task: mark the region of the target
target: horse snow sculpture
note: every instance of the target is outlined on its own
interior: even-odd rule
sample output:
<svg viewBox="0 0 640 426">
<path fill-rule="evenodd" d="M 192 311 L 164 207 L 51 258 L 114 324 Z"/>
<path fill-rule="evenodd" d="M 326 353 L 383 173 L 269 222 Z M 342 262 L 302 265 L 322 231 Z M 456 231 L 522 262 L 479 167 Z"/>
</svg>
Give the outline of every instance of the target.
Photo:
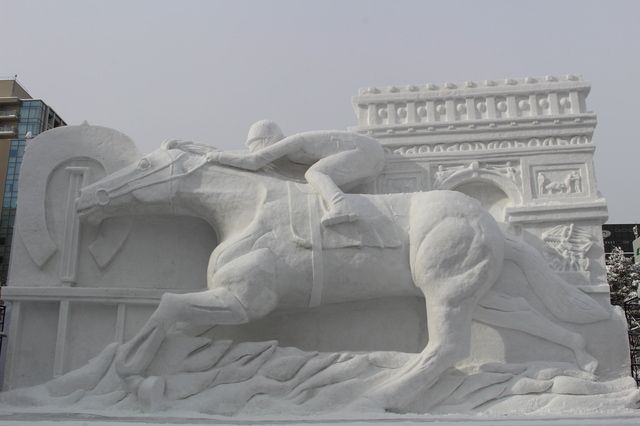
<svg viewBox="0 0 640 426">
<path fill-rule="evenodd" d="M 306 194 L 305 187 L 262 172 L 249 172 L 215 164 L 214 148 L 192 143 L 171 141 L 134 164 L 83 189 L 76 205 L 82 221 L 98 223 L 106 217 L 151 214 L 189 215 L 206 219 L 216 231 L 220 242 L 211 255 L 207 273 L 208 291 L 187 294 L 164 294 L 156 311 L 136 336 L 120 348 L 115 365 L 121 376 L 141 374 L 152 360 L 170 328 L 177 320 L 201 325 L 238 324 L 257 320 L 279 307 L 298 307 L 392 296 L 421 295 L 425 298 L 429 340 L 424 350 L 383 383 L 371 389 L 365 398 L 387 409 L 403 411 L 413 395 L 432 386 L 442 374 L 469 353 L 472 318 L 492 325 L 520 330 L 572 349 L 580 368 L 593 372 L 598 362 L 586 352 L 583 337 L 557 325 L 532 308 L 526 300 L 492 291 L 505 259 L 517 263 L 535 292 L 555 318 L 572 323 L 588 323 L 607 319 L 610 313 L 581 291 L 566 283 L 549 269 L 539 252 L 517 239 L 505 234 L 476 200 L 452 191 L 379 195 L 347 195 L 362 219 L 332 227 L 320 226 L 321 205 L 316 196 Z"/>
</svg>

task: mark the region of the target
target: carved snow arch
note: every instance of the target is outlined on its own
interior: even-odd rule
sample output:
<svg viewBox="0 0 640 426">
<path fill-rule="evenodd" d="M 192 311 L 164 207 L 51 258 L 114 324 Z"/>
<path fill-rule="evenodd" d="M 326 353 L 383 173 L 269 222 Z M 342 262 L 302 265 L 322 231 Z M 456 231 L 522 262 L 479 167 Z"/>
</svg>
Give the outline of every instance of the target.
<svg viewBox="0 0 640 426">
<path fill-rule="evenodd" d="M 454 190 L 462 192 L 479 200 L 483 205 L 498 221 L 505 221 L 504 210 L 507 206 L 521 205 L 523 199 L 521 191 L 514 181 L 501 174 L 492 171 L 478 170 L 470 170 L 467 172 L 460 172 L 451 176 L 442 183 L 438 189 Z"/>
<path fill-rule="evenodd" d="M 522 193 L 520 188 L 514 181 L 499 173 L 487 170 L 479 169 L 470 169 L 455 173 L 449 177 L 436 189 L 445 190 L 453 190 L 461 185 L 476 182 L 482 182 L 494 185 L 507 195 L 513 205 L 521 205 L 523 201 Z"/>
</svg>

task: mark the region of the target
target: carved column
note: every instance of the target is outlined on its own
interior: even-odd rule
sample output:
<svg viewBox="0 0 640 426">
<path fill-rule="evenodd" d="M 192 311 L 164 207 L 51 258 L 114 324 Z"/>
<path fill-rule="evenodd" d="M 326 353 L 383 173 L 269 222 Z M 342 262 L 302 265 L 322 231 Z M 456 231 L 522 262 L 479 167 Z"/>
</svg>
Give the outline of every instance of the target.
<svg viewBox="0 0 640 426">
<path fill-rule="evenodd" d="M 578 92 L 576 91 L 571 91 L 569 95 L 569 99 L 571 104 L 571 113 L 573 114 L 577 114 L 581 113 L 580 101 Z"/>
<path fill-rule="evenodd" d="M 486 99 L 487 119 L 496 119 L 497 114 L 496 113 L 496 106 L 495 97 L 489 95 Z"/>
<path fill-rule="evenodd" d="M 467 120 L 475 120 L 477 119 L 477 115 L 476 110 L 474 98 L 466 98 L 465 102 L 466 104 L 466 108 Z"/>
<path fill-rule="evenodd" d="M 549 110 L 551 115 L 559 115 L 559 105 L 558 94 L 554 92 L 553 92 L 549 94 Z"/>
<path fill-rule="evenodd" d="M 407 102 L 406 108 L 407 112 L 407 122 L 408 124 L 412 124 L 417 122 L 416 107 L 416 106 L 415 102 Z"/>
<path fill-rule="evenodd" d="M 516 99 L 513 95 L 507 97 L 507 116 L 511 118 L 515 118 L 518 116 Z"/>
<path fill-rule="evenodd" d="M 391 102 L 387 104 L 387 124 L 392 125 L 393 125 L 397 123 L 397 115 L 395 105 L 395 104 Z"/>
<path fill-rule="evenodd" d="M 89 169 L 86 167 L 67 167 L 66 170 L 69 174 L 69 182 L 66 207 L 65 220 L 65 227 L 60 266 L 60 278 L 63 283 L 70 286 L 75 285 L 76 281 L 79 235 L 79 219 L 76 212 L 75 203 L 76 199 L 79 195 L 81 188 L 86 185 Z"/>
<path fill-rule="evenodd" d="M 372 126 L 378 124 L 377 108 L 375 104 L 374 103 L 370 103 L 367 107 L 368 125 Z"/>
<path fill-rule="evenodd" d="M 540 113 L 536 94 L 535 93 L 529 95 L 530 116 L 534 117 L 540 115 Z"/>
<path fill-rule="evenodd" d="M 436 121 L 435 112 L 435 105 L 434 101 L 428 101 L 426 102 L 427 122 L 432 123 Z"/>
<path fill-rule="evenodd" d="M 450 122 L 454 122 L 455 120 L 455 103 L 453 99 L 448 99 L 445 101 L 446 115 L 446 121 Z"/>
</svg>

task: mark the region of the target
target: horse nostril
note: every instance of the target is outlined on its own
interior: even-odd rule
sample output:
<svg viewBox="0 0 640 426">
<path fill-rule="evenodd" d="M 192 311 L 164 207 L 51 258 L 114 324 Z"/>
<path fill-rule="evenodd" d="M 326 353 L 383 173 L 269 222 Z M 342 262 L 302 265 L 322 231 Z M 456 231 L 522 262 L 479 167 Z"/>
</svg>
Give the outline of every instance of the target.
<svg viewBox="0 0 640 426">
<path fill-rule="evenodd" d="M 96 192 L 96 196 L 98 204 L 103 206 L 109 203 L 110 202 L 110 198 L 108 193 L 105 189 L 101 189 Z"/>
</svg>

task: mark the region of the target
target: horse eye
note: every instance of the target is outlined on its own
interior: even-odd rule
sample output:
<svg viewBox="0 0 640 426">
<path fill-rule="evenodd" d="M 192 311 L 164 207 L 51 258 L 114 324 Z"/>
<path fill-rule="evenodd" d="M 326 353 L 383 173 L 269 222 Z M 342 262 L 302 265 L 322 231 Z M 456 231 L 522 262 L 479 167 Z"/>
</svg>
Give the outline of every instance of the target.
<svg viewBox="0 0 640 426">
<path fill-rule="evenodd" d="M 139 169 L 144 170 L 148 169 L 151 165 L 151 163 L 146 158 L 142 158 L 144 159 L 141 159 L 138 165 L 138 167 Z"/>
</svg>

